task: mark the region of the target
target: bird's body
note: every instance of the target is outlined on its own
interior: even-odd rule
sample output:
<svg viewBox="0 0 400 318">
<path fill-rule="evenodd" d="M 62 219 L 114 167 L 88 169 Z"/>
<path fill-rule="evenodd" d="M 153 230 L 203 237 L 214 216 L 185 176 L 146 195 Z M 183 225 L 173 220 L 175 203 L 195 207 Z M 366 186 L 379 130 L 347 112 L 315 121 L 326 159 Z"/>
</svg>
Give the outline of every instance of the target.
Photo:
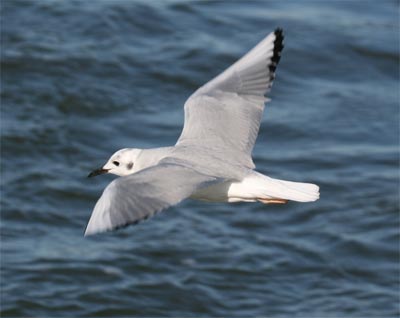
<svg viewBox="0 0 400 318">
<path fill-rule="evenodd" d="M 156 165 L 163 160 L 168 160 L 182 164 L 189 161 L 191 167 L 195 166 L 198 170 L 210 175 L 218 177 L 225 181 L 197 190 L 189 197 L 198 200 L 214 202 L 253 202 L 258 201 L 266 203 L 270 200 L 273 203 L 285 203 L 277 201 L 281 200 L 285 201 L 290 200 L 301 202 L 306 202 L 318 198 L 318 187 L 314 185 L 306 183 L 292 182 L 270 178 L 252 169 L 239 165 L 231 164 L 222 158 L 214 157 L 210 160 L 210 156 L 206 149 L 183 147 L 165 147 L 149 149 L 123 149 L 119 153 L 130 160 L 126 165 L 128 167 L 130 162 L 135 163 L 128 171 L 132 174 L 145 169 Z M 310 189 L 314 191 L 311 195 L 306 191 Z M 199 155 L 193 158 L 193 153 Z M 219 169 L 223 165 L 225 169 Z M 117 156 L 116 160 L 121 160 Z"/>
<path fill-rule="evenodd" d="M 316 201 L 319 197 L 319 188 L 315 184 L 286 181 L 271 178 L 256 171 L 251 154 L 258 133 L 265 102 L 269 100 L 263 96 L 272 85 L 283 44 L 282 30 L 278 29 L 269 35 L 241 59 L 221 74 L 197 90 L 185 103 L 185 123 L 182 133 L 175 146 L 150 149 L 142 149 L 128 148 L 117 151 L 102 168 L 92 172 L 90 176 L 109 172 L 123 177 L 113 181 L 106 189 L 96 205 L 84 235 L 110 230 L 131 224 L 147 218 L 162 210 L 187 198 L 205 201 L 224 202 L 240 202 L 285 203 L 289 200 L 301 202 Z"/>
</svg>

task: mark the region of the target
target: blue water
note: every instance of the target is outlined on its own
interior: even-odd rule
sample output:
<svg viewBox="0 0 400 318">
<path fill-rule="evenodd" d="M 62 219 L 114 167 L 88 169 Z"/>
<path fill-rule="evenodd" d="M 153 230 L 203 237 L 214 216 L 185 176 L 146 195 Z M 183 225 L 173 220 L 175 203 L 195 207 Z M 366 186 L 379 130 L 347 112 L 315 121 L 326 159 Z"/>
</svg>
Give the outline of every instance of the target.
<svg viewBox="0 0 400 318">
<path fill-rule="evenodd" d="M 26 1 L 2 0 L 1 8 L 1 317 L 245 317 L 396 317 L 400 316 L 399 293 L 399 5 L 399 1 L 234 1 Z M 182 129 L 184 101 L 195 89 L 223 70 L 279 25 L 285 32 L 285 47 L 271 95 L 272 102 L 267 105 L 254 154 L 257 170 L 276 178 L 317 183 L 321 188 L 321 200 L 307 204 L 292 203 L 282 206 L 255 204 L 209 204 L 188 200 L 139 225 L 103 235 L 84 238 L 83 233 L 95 202 L 112 177 L 85 178 L 89 172 L 104 163 L 113 152 L 124 147 L 154 147 L 174 144 Z"/>
</svg>

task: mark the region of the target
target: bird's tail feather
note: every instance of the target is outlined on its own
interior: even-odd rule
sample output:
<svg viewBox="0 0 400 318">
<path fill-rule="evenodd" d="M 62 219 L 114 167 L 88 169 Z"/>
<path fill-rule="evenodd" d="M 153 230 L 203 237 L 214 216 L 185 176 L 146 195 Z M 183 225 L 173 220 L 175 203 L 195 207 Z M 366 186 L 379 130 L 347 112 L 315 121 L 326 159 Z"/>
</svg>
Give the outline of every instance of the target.
<svg viewBox="0 0 400 318">
<path fill-rule="evenodd" d="M 320 195 L 319 192 L 319 188 L 317 185 L 309 183 L 304 183 L 281 180 L 272 178 L 262 175 L 260 175 L 263 180 L 262 194 L 261 198 L 273 198 L 277 199 L 290 200 L 300 202 L 310 202 L 318 200 Z"/>
</svg>

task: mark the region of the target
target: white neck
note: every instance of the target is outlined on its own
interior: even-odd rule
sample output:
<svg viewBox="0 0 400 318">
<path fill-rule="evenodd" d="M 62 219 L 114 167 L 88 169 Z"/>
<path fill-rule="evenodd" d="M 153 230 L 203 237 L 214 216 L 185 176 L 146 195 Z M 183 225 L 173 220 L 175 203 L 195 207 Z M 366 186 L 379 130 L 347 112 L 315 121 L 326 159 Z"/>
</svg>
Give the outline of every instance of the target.
<svg viewBox="0 0 400 318">
<path fill-rule="evenodd" d="M 157 164 L 158 162 L 169 155 L 174 147 L 159 147 L 161 148 L 144 149 L 143 148 L 137 156 L 135 162 L 135 172 Z"/>
</svg>

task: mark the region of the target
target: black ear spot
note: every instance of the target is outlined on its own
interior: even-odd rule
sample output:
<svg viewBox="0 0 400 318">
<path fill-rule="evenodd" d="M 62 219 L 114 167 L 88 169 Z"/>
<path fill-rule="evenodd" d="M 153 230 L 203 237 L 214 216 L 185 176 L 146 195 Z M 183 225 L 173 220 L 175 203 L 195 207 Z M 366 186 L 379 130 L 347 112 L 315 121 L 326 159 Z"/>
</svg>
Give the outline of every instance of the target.
<svg viewBox="0 0 400 318">
<path fill-rule="evenodd" d="M 119 166 L 120 163 L 118 161 L 114 161 L 112 162 L 115 166 Z"/>
<path fill-rule="evenodd" d="M 127 169 L 129 170 L 132 169 L 133 165 L 134 165 L 133 162 L 129 162 L 127 165 Z"/>
</svg>

